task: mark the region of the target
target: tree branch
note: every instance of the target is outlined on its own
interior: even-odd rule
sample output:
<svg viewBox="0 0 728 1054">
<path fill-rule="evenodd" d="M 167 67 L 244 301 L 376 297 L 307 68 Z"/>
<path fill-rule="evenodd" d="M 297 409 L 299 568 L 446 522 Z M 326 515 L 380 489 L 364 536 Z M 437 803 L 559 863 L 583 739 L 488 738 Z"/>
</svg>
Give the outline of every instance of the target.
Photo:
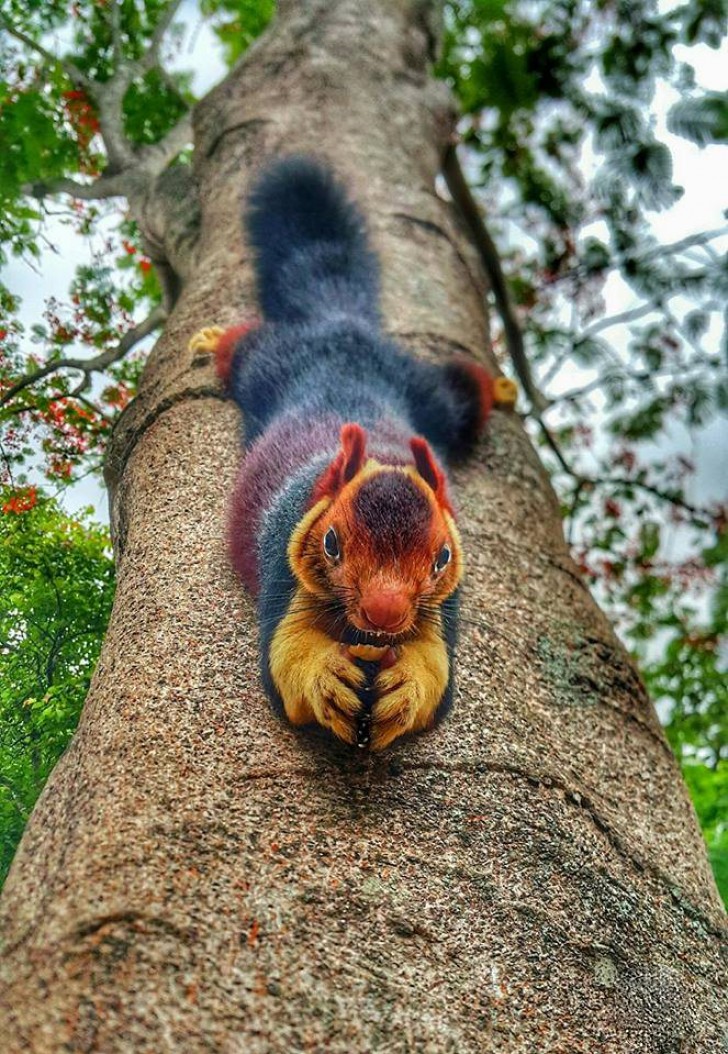
<svg viewBox="0 0 728 1054">
<path fill-rule="evenodd" d="M 677 495 L 644 481 L 627 477 L 593 477 L 585 476 L 575 470 L 565 458 L 557 442 L 543 421 L 537 418 L 544 439 L 562 468 L 576 482 L 570 516 L 574 516 L 579 498 L 585 489 L 593 489 L 599 486 L 609 486 L 625 488 L 632 487 L 651 494 L 662 501 L 683 509 L 690 514 L 695 525 L 707 529 L 711 527 L 710 514 L 708 510 L 694 506 Z M 569 530 L 569 544 L 571 544 L 571 530 Z"/>
<path fill-rule="evenodd" d="M 20 392 L 59 370 L 78 370 L 84 374 L 84 380 L 75 394 L 80 394 L 87 386 L 87 382 L 91 373 L 100 372 L 121 359 L 138 343 L 162 324 L 166 318 L 166 311 L 162 305 L 157 305 L 148 317 L 130 330 L 122 337 L 117 345 L 90 359 L 77 359 L 73 358 L 63 359 L 48 363 L 31 373 L 24 375 L 0 397 L 0 406 L 6 405 Z"/>
<path fill-rule="evenodd" d="M 137 68 L 143 72 L 147 72 L 157 64 L 159 51 L 164 35 L 172 22 L 181 4 L 181 0 L 170 0 L 169 5 L 158 22 L 147 50 L 137 64 Z"/>
<path fill-rule="evenodd" d="M 691 378 L 695 372 L 717 364 L 709 361 L 701 361 L 688 364 L 679 361 L 673 365 L 660 369 L 637 371 L 629 370 L 625 367 L 622 371 L 613 373 L 609 372 L 597 377 L 592 381 L 579 388 L 571 389 L 563 393 L 550 396 L 549 410 L 564 402 L 574 402 L 609 383 L 616 380 L 626 383 L 643 384 L 656 378 L 665 378 L 672 379 L 679 375 L 681 382 Z"/>
<path fill-rule="evenodd" d="M 639 256 L 640 262 L 649 261 L 657 257 L 663 257 L 676 255 L 693 247 L 705 248 L 707 252 L 712 252 L 709 243 L 718 238 L 728 235 L 728 226 L 693 235 L 665 245 L 658 244 L 653 249 Z M 587 274 L 584 266 L 578 264 L 570 270 L 556 276 L 545 284 L 552 286 Z M 620 268 L 624 265 L 625 255 L 621 255 L 598 271 L 602 276 L 613 270 Z"/>
<path fill-rule="evenodd" d="M 114 174 L 133 167 L 135 160 L 135 150 L 124 132 L 123 101 L 132 78 L 129 67 L 122 66 L 110 80 L 102 84 L 94 83 L 92 91 L 97 102 L 100 131 L 106 150 L 109 164 Z"/>
<path fill-rule="evenodd" d="M 583 477 L 573 469 L 563 454 L 559 445 L 550 430 L 541 417 L 537 417 L 537 421 L 544 440 L 551 450 L 564 471 L 582 485 L 586 485 L 590 481 Z"/>
<path fill-rule="evenodd" d="M 582 334 L 582 339 L 592 337 L 606 329 L 616 325 L 625 324 L 635 321 L 651 313 L 661 311 L 660 306 L 653 302 L 640 305 L 615 315 L 599 320 L 584 330 Z"/>
<path fill-rule="evenodd" d="M 123 53 L 121 33 L 121 0 L 110 0 L 109 9 L 109 22 L 111 34 L 115 67 L 119 67 L 123 60 Z"/>
<path fill-rule="evenodd" d="M 605 485 L 626 488 L 633 487 L 651 494 L 661 500 L 683 509 L 691 515 L 695 524 L 707 529 L 711 526 L 709 510 L 697 507 L 687 502 L 678 496 L 646 482 L 626 477 L 606 477 L 602 479 L 594 479 L 589 481 L 595 486 Z"/>
<path fill-rule="evenodd" d="M 14 26 L 5 16 L 0 14 L 0 23 L 9 34 L 54 65 L 60 64 L 73 82 L 79 86 L 89 90 L 94 86 L 94 82 L 71 61 L 54 54 L 38 43 L 23 31 Z"/>
<path fill-rule="evenodd" d="M 98 200 L 125 195 L 125 180 L 122 174 L 112 176 L 102 176 L 90 184 L 82 184 L 70 178 L 61 178 L 47 182 L 39 182 L 23 184 L 21 188 L 22 193 L 40 199 L 50 195 L 63 193 L 81 200 Z"/>
<path fill-rule="evenodd" d="M 149 168 L 156 172 L 163 170 L 182 150 L 192 142 L 192 114 L 189 110 L 180 119 L 166 134 L 161 140 L 144 148 L 138 155 L 141 168 L 145 169 Z"/>
<path fill-rule="evenodd" d="M 539 414 L 549 403 L 535 385 L 526 353 L 521 329 L 511 302 L 497 249 L 484 223 L 481 212 L 471 192 L 459 162 L 455 145 L 451 143 L 446 150 L 443 160 L 442 169 L 448 188 L 468 227 L 489 278 L 496 305 L 503 324 L 507 347 L 515 370 L 523 388 L 535 411 Z"/>
</svg>

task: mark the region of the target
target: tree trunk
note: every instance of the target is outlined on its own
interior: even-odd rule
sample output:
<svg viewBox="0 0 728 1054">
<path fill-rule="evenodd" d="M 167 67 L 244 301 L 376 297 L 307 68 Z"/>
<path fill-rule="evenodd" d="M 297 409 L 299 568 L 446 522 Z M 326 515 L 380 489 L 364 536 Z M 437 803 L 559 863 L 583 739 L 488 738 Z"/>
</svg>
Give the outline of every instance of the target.
<svg viewBox="0 0 728 1054">
<path fill-rule="evenodd" d="M 186 352 L 187 339 L 203 325 L 232 323 L 255 313 L 250 264 L 239 230 L 240 199 L 261 163 L 274 153 L 304 151 L 331 159 L 365 209 L 384 268 L 385 313 L 391 333 L 420 352 L 441 357 L 461 350 L 488 359 L 483 275 L 450 207 L 435 194 L 435 179 L 453 119 L 441 89 L 426 78 L 433 45 L 430 5 L 409 0 L 288 0 L 271 30 L 196 110 L 196 166 L 202 225 L 181 297 L 145 371 L 141 392 L 117 430 L 110 454 L 119 585 L 111 625 L 78 732 L 33 815 L 4 893 L 1 1032 L 7 1052 L 392 1052 L 715 1052 L 721 1044 L 721 909 L 688 795 L 637 673 L 580 579 L 563 541 L 556 498 L 515 414 L 497 413 L 474 461 L 455 477 L 468 565 L 457 696 L 452 715 L 440 729 L 375 755 L 357 753 L 279 723 L 260 692 L 254 609 L 232 576 L 225 550 L 225 509 L 239 455 L 236 410 L 221 398 L 208 358 Z"/>
</svg>

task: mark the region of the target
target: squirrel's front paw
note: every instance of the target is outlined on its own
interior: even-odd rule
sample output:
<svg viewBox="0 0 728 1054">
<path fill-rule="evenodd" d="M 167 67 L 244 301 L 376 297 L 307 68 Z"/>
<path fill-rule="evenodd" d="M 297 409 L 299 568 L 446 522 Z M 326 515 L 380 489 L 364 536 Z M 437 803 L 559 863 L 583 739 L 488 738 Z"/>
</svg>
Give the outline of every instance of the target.
<svg viewBox="0 0 728 1054">
<path fill-rule="evenodd" d="M 330 730 L 339 738 L 351 744 L 356 740 L 357 718 L 362 705 L 356 691 L 364 686 L 365 674 L 350 658 L 344 646 L 330 639 L 317 629 L 301 624 L 293 617 L 289 625 L 284 618 L 274 637 L 270 653 L 270 670 L 288 719 L 295 725 L 303 725 L 314 721 Z"/>
<path fill-rule="evenodd" d="M 375 683 L 376 701 L 372 709 L 371 728 L 371 749 L 382 749 L 403 734 L 428 728 L 433 724 L 435 715 L 447 689 L 449 678 L 449 661 L 443 640 L 436 632 L 424 632 L 419 638 L 402 646 L 395 662 L 377 675 Z"/>
<path fill-rule="evenodd" d="M 317 663 L 307 679 L 306 697 L 315 719 L 321 725 L 328 728 L 340 739 L 348 743 L 355 742 L 357 727 L 357 718 L 362 705 L 356 690 L 363 688 L 365 681 L 365 672 L 350 660 L 344 646 L 335 643 L 327 653 L 323 662 Z"/>
<path fill-rule="evenodd" d="M 377 676 L 375 684 L 377 700 L 372 709 L 371 740 L 371 747 L 376 750 L 384 748 L 396 738 L 416 728 L 426 727 L 426 722 L 418 724 L 418 715 L 422 715 L 425 702 L 425 693 L 422 684 L 408 675 L 408 671 L 396 665 Z"/>
</svg>

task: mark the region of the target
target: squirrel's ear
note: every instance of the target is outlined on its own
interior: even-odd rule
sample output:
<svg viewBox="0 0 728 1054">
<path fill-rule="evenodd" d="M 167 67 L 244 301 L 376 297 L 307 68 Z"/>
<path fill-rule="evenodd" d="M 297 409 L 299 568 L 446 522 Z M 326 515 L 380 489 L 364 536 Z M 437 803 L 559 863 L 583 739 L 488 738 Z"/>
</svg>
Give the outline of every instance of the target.
<svg viewBox="0 0 728 1054">
<path fill-rule="evenodd" d="M 341 473 L 342 485 L 351 481 L 364 465 L 366 461 L 366 451 L 367 433 L 360 425 L 353 423 L 347 423 L 342 428 L 340 436 L 341 444 L 341 450 L 338 456 L 342 458 Z"/>
<path fill-rule="evenodd" d="M 410 446 L 414 459 L 416 469 L 419 474 L 434 492 L 439 504 L 450 511 L 450 505 L 447 493 L 447 483 L 445 475 L 439 467 L 429 445 L 426 440 L 420 437 L 412 437 L 410 441 Z"/>
<path fill-rule="evenodd" d="M 367 432 L 357 423 L 348 423 L 342 426 L 340 436 L 341 448 L 328 468 L 318 480 L 311 499 L 315 502 L 324 497 L 335 497 L 345 485 L 353 479 L 363 467 L 366 462 L 366 452 Z"/>
</svg>

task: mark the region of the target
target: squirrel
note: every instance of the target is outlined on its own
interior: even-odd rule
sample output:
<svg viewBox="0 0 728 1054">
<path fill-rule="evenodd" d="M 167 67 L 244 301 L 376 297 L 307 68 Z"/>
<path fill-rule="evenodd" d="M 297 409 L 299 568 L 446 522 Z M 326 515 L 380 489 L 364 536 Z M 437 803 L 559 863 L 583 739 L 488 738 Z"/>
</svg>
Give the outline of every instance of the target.
<svg viewBox="0 0 728 1054">
<path fill-rule="evenodd" d="M 258 603 L 263 684 L 276 710 L 297 726 L 316 722 L 347 743 L 381 749 L 403 734 L 431 728 L 451 706 L 463 554 L 443 463 L 459 461 L 472 450 L 496 401 L 512 403 L 511 383 L 462 357 L 441 365 L 418 360 L 384 334 L 379 307 L 379 262 L 370 245 L 362 214 L 329 169 L 311 158 L 295 156 L 280 160 L 263 172 L 249 197 L 244 223 L 254 255 L 262 322 L 203 331 L 197 347 L 215 347 L 217 373 L 243 413 L 244 456 L 233 494 L 229 522 L 229 545 L 233 566 Z"/>
</svg>

